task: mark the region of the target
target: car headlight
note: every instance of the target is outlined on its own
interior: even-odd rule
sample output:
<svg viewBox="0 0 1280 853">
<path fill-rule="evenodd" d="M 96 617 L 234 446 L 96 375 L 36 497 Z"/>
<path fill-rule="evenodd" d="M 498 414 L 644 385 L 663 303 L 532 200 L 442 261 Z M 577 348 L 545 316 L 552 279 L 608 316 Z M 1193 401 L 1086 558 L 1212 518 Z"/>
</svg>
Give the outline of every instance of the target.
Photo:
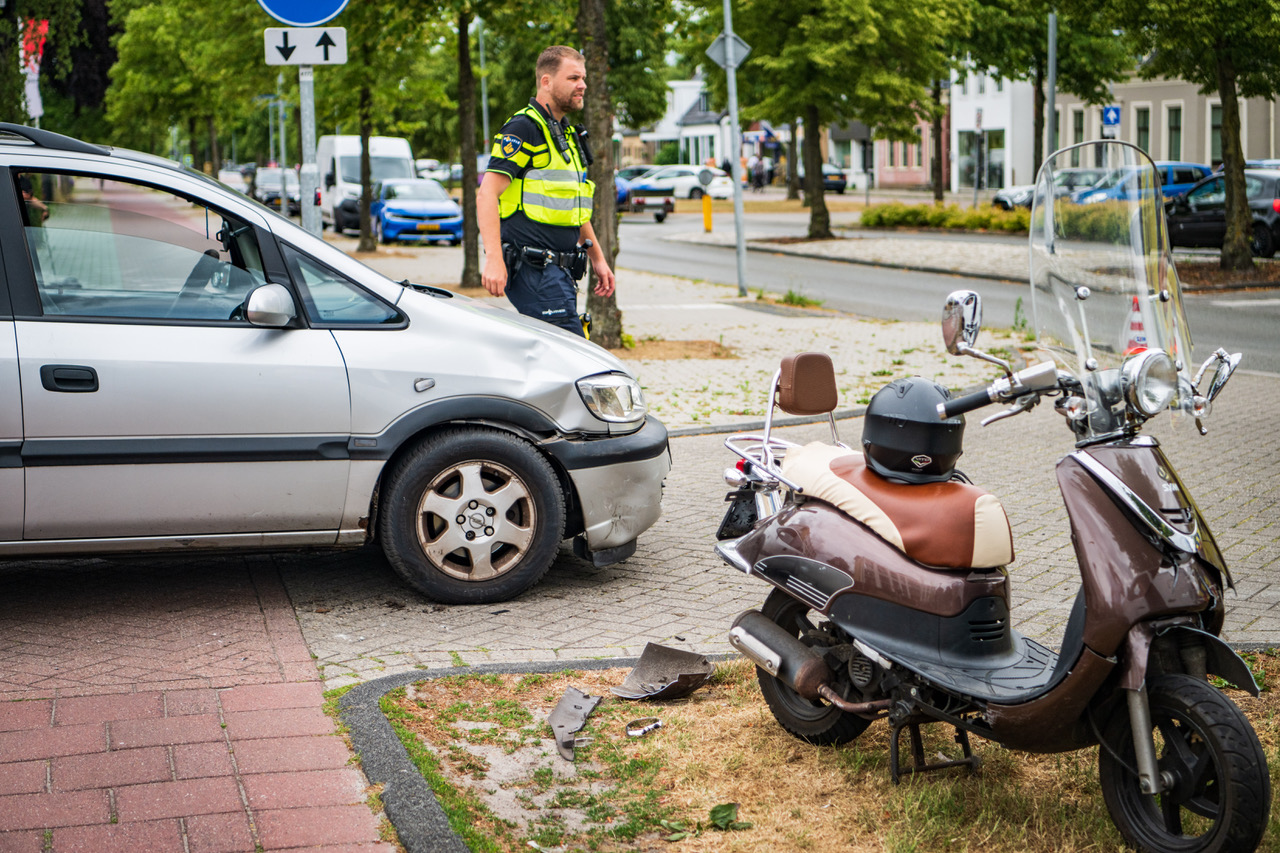
<svg viewBox="0 0 1280 853">
<path fill-rule="evenodd" d="M 620 374 L 611 373 L 588 377 L 578 380 L 577 387 L 586 407 L 598 418 L 607 422 L 620 423 L 637 421 L 645 416 L 647 408 L 640 385 L 631 377 Z"/>
<path fill-rule="evenodd" d="M 1169 406 L 1177 392 L 1178 376 L 1174 360 L 1161 349 L 1149 349 L 1127 358 L 1122 367 L 1122 378 L 1126 400 L 1135 410 L 1148 417 L 1153 416 Z"/>
</svg>

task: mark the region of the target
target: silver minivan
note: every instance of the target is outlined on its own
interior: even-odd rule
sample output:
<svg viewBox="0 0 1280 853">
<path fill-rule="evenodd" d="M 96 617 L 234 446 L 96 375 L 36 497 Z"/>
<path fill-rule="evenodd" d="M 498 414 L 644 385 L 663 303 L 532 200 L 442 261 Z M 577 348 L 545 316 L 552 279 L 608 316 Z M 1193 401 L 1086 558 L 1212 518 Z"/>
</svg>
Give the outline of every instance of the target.
<svg viewBox="0 0 1280 853">
<path fill-rule="evenodd" d="M 577 554 L 602 566 L 626 559 L 659 516 L 662 484 L 670 466 L 666 429 L 648 413 L 639 385 L 618 360 L 598 346 L 532 319 L 436 288 L 391 281 L 250 199 L 170 161 L 16 125 L 0 125 L 0 556 L 14 557 L 219 549 L 357 547 L 376 539 L 399 575 L 429 597 L 449 603 L 487 603 L 511 598 L 537 583 L 569 537 Z"/>
</svg>

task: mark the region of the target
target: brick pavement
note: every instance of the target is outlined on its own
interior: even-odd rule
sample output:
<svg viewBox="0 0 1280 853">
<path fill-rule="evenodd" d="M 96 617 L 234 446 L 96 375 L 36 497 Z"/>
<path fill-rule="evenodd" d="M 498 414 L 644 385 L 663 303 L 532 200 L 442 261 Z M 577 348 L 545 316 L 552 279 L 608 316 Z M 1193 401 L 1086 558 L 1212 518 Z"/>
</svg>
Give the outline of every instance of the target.
<svg viewBox="0 0 1280 853">
<path fill-rule="evenodd" d="M 0 782 L 0 851 L 207 853 L 262 850 L 391 851 L 379 840 L 379 819 L 367 804 L 367 783 L 322 707 L 322 686 L 276 570 L 268 559 L 250 558 L 8 562 L 0 565 L 7 602 L 0 616 Z"/>
</svg>

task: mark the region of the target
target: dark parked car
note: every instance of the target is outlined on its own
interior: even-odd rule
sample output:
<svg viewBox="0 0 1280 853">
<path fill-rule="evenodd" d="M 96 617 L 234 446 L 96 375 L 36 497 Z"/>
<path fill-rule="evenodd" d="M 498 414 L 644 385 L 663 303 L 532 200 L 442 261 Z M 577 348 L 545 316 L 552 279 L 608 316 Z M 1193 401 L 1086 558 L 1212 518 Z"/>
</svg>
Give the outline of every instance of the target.
<svg viewBox="0 0 1280 853">
<path fill-rule="evenodd" d="M 836 166 L 828 163 L 822 163 L 823 187 L 826 192 L 834 191 L 838 194 L 843 194 L 847 186 L 847 178 L 843 170 Z M 798 171 L 799 180 L 803 183 L 806 175 L 802 164 Z"/>
<path fill-rule="evenodd" d="M 1175 246 L 1204 247 L 1221 247 L 1226 233 L 1225 203 L 1226 199 L 1224 175 L 1216 174 L 1199 182 L 1183 195 L 1168 202 L 1166 208 L 1170 243 Z M 1280 169 L 1245 169 L 1245 183 L 1248 203 L 1252 217 L 1251 234 L 1251 250 L 1256 257 L 1273 257 L 1280 243 Z"/>
</svg>

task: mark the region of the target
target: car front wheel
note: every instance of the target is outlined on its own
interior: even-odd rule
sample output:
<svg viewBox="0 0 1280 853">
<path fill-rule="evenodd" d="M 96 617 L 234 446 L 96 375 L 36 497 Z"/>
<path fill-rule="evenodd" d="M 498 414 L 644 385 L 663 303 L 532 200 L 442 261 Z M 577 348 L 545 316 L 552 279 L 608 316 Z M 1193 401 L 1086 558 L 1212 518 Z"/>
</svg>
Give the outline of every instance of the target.
<svg viewBox="0 0 1280 853">
<path fill-rule="evenodd" d="M 695 187 L 690 190 L 688 198 L 692 200 L 697 200 L 701 198 L 704 193 L 699 187 Z"/>
<path fill-rule="evenodd" d="M 386 482 L 378 530 L 384 552 L 395 571 L 411 585 L 433 599 L 450 604 L 480 604 L 509 600 L 535 585 L 549 569 L 562 538 L 565 510 L 559 483 L 549 463 L 526 441 L 496 430 L 469 428 L 448 430 L 427 439 L 396 463 Z"/>
</svg>

